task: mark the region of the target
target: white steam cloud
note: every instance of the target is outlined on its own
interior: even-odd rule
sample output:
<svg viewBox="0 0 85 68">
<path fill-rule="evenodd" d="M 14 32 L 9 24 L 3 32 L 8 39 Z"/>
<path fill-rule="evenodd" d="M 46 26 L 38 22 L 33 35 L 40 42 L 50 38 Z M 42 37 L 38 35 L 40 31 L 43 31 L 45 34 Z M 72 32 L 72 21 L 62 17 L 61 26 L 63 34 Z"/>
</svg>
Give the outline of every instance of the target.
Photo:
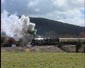
<svg viewBox="0 0 85 68">
<path fill-rule="evenodd" d="M 13 14 L 9 16 L 8 12 L 7 11 L 3 11 L 3 13 L 1 13 L 1 32 L 5 32 L 7 36 L 11 37 L 15 37 L 13 38 L 17 37 L 18 39 L 23 37 L 25 33 L 29 30 L 29 31 L 33 31 L 35 27 L 35 24 L 30 22 L 30 20 L 28 16 L 26 16 L 22 15 L 20 19 L 16 14 Z"/>
</svg>

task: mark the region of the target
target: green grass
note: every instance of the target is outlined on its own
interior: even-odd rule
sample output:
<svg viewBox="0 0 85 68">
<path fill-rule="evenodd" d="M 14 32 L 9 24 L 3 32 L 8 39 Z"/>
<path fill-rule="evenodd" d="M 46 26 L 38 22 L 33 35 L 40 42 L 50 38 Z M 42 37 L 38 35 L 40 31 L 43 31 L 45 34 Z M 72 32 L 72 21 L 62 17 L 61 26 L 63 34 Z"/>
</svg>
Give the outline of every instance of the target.
<svg viewBox="0 0 85 68">
<path fill-rule="evenodd" d="M 85 60 L 84 56 L 85 54 L 83 53 L 59 53 L 45 52 L 20 52 L 14 51 L 16 52 L 10 52 L 2 51 L 1 54 L 1 68 L 85 68 L 84 66 Z"/>
</svg>

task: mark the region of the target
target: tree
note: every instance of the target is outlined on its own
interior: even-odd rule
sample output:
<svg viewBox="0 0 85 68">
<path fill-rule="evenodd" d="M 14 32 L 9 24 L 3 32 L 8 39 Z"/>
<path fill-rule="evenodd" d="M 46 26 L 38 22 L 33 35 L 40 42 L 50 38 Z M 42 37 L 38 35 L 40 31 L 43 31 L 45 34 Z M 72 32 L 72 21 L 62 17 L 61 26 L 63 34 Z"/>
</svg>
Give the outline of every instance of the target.
<svg viewBox="0 0 85 68">
<path fill-rule="evenodd" d="M 44 35 L 47 37 L 54 38 L 58 38 L 59 37 L 57 33 L 55 31 L 51 31 L 49 32 L 48 32 Z"/>
<path fill-rule="evenodd" d="M 85 38 L 85 32 L 81 32 L 79 36 L 79 37 L 84 38 Z"/>
<path fill-rule="evenodd" d="M 67 38 L 73 38 L 74 36 L 70 34 L 63 34 L 62 37 Z"/>
<path fill-rule="evenodd" d="M 76 45 L 76 52 L 79 52 L 79 50 L 82 46 L 82 44 L 80 40 L 79 39 Z"/>
</svg>

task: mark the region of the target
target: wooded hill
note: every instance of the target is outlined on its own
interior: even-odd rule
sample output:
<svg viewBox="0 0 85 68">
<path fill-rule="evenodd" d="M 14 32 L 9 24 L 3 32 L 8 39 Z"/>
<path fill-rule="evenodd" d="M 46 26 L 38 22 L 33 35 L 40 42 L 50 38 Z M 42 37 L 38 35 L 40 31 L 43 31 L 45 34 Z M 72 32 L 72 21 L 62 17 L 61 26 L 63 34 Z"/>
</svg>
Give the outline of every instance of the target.
<svg viewBox="0 0 85 68">
<path fill-rule="evenodd" d="M 84 31 L 85 27 L 82 27 L 74 25 L 61 22 L 57 21 L 55 21 L 43 18 L 36 18 L 30 17 L 30 21 L 36 24 L 37 34 L 41 35 L 45 35 L 47 33 L 53 32 L 59 35 L 66 35 L 64 34 L 71 35 L 77 37 L 79 36 L 81 32 L 85 32 L 85 29 Z M 77 22 L 76 21 L 76 23 L 77 23 Z"/>
</svg>

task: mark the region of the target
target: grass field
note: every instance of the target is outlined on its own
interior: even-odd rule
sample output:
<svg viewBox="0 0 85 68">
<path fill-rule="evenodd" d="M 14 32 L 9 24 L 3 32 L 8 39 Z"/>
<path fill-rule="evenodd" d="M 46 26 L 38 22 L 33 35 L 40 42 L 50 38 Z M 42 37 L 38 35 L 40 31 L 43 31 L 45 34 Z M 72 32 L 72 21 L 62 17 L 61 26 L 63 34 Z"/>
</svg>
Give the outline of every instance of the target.
<svg viewBox="0 0 85 68">
<path fill-rule="evenodd" d="M 18 51 L 10 52 L 2 51 L 1 54 L 1 68 L 85 68 L 85 64 L 84 66 L 85 60 L 85 54 L 83 53 L 59 53 L 45 52 L 22 52 Z"/>
</svg>

